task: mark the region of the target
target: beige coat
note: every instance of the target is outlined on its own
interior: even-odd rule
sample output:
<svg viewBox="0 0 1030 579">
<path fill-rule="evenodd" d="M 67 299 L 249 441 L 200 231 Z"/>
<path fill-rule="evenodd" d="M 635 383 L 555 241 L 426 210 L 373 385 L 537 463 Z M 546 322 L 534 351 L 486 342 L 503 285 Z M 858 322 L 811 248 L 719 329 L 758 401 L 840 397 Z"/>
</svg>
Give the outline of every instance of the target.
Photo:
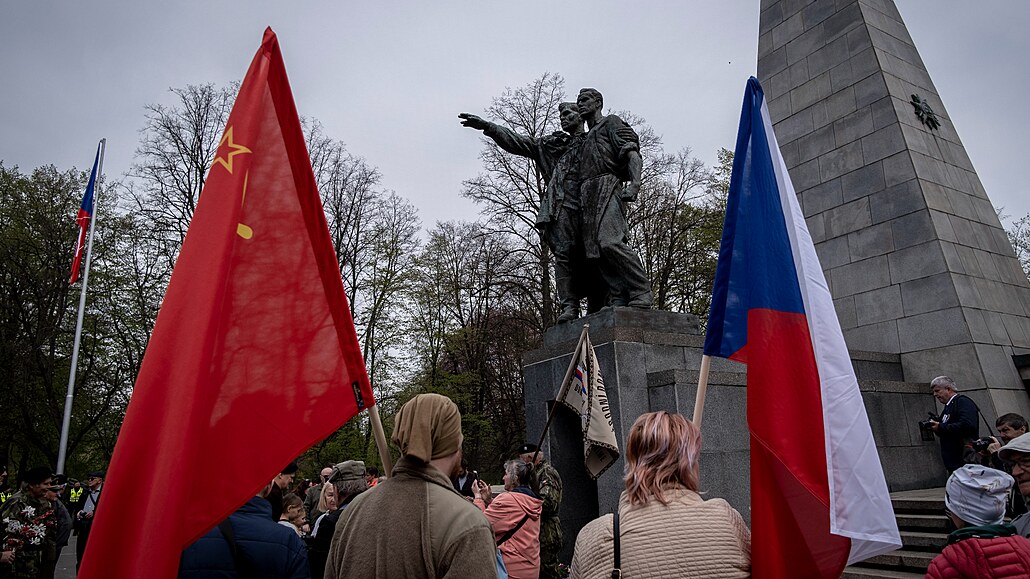
<svg viewBox="0 0 1030 579">
<path fill-rule="evenodd" d="M 624 492 L 619 505 L 622 572 L 625 579 L 637 579 L 651 577 L 674 578 L 716 578 L 725 579 L 750 577 L 750 532 L 739 514 L 722 499 L 703 500 L 697 493 L 683 488 L 674 488 L 666 491 L 667 507 L 655 500 L 641 507 L 630 507 Z M 577 536 L 571 579 L 609 579 L 613 568 L 613 551 L 612 514 L 607 514 L 587 524 Z"/>
<path fill-rule="evenodd" d="M 325 578 L 382 579 L 402 578 L 417 579 L 465 579 L 496 576 L 496 552 L 493 533 L 487 520 L 480 510 L 455 491 L 450 480 L 437 469 L 402 456 L 395 467 L 391 478 L 358 496 L 346 509 L 338 521 L 326 565 Z"/>
</svg>

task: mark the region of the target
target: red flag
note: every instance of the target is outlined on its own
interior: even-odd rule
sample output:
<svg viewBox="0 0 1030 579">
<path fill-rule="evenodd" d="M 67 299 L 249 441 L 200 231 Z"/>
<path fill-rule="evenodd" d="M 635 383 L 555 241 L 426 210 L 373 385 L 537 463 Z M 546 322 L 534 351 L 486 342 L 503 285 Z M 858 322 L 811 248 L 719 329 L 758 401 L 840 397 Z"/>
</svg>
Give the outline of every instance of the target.
<svg viewBox="0 0 1030 579">
<path fill-rule="evenodd" d="M 181 551 L 258 492 L 293 458 L 374 402 L 276 36 L 269 27 L 242 84 L 171 279 L 121 428 L 79 578 L 171 578 L 176 575 Z"/>
</svg>

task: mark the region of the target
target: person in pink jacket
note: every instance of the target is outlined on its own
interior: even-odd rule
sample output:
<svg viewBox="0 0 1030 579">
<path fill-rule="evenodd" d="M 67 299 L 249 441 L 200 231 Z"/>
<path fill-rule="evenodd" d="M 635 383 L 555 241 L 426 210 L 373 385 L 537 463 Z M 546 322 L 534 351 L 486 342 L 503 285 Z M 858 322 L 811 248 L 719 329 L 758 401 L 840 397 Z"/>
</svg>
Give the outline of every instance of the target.
<svg viewBox="0 0 1030 579">
<path fill-rule="evenodd" d="M 484 512 L 491 525 L 510 579 L 537 579 L 540 571 L 540 519 L 543 502 L 531 488 L 530 483 L 532 475 L 531 465 L 519 460 L 510 460 L 504 464 L 504 492 L 492 499 L 489 485 L 481 480 L 476 481 L 475 491 L 478 497 L 475 502 Z"/>
</svg>

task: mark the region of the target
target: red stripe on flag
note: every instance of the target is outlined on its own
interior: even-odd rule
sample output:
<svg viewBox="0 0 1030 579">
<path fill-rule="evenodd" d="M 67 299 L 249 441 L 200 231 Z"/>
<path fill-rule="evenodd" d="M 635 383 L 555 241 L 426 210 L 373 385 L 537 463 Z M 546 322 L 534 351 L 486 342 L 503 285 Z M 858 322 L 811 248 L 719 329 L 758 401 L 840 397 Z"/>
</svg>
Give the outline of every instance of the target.
<svg viewBox="0 0 1030 579">
<path fill-rule="evenodd" d="M 84 255 L 87 236 L 91 215 L 88 211 L 80 208 L 76 218 L 76 222 L 79 227 L 79 234 L 77 238 L 69 283 L 75 283 L 79 277 L 82 259 Z"/>
<path fill-rule="evenodd" d="M 747 412 L 751 439 L 752 565 L 755 578 L 774 578 L 839 577 L 845 566 L 850 550 L 850 539 L 830 534 L 829 491 L 820 383 L 806 317 L 802 314 L 753 309 L 748 314 L 748 335 Z"/>
</svg>

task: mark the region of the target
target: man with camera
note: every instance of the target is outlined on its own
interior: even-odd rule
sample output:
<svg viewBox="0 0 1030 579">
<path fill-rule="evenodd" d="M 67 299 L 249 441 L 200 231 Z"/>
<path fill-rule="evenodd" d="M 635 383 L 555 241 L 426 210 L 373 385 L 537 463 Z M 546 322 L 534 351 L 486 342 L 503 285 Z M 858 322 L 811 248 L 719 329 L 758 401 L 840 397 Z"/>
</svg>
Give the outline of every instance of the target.
<svg viewBox="0 0 1030 579">
<path fill-rule="evenodd" d="M 980 464 L 1012 474 L 1012 467 L 1011 463 L 1002 459 L 999 452 L 1002 447 L 1017 438 L 1027 433 L 1027 420 L 1017 413 L 1007 413 L 998 417 L 995 424 L 997 435 L 979 438 L 972 443 L 973 448 L 980 454 Z M 1013 518 L 1027 512 L 1027 508 L 1024 501 L 1016 487 L 1010 494 L 1006 515 Z"/>
<path fill-rule="evenodd" d="M 945 466 L 950 474 L 967 462 L 965 454 L 967 443 L 979 438 L 978 418 L 978 407 L 969 397 L 959 394 L 953 380 L 946 376 L 939 376 L 930 381 L 933 395 L 944 407 L 940 415 L 940 420 L 931 419 L 927 421 L 928 427 L 940 438 L 941 455 Z"/>
<path fill-rule="evenodd" d="M 1008 464 L 1012 475 L 1015 480 L 1016 487 L 1024 500 L 1030 500 L 1030 434 L 1023 434 L 1010 441 L 997 452 L 998 456 Z M 1030 513 L 1025 513 L 1013 519 L 1012 523 L 1019 535 L 1030 538 Z"/>
</svg>

